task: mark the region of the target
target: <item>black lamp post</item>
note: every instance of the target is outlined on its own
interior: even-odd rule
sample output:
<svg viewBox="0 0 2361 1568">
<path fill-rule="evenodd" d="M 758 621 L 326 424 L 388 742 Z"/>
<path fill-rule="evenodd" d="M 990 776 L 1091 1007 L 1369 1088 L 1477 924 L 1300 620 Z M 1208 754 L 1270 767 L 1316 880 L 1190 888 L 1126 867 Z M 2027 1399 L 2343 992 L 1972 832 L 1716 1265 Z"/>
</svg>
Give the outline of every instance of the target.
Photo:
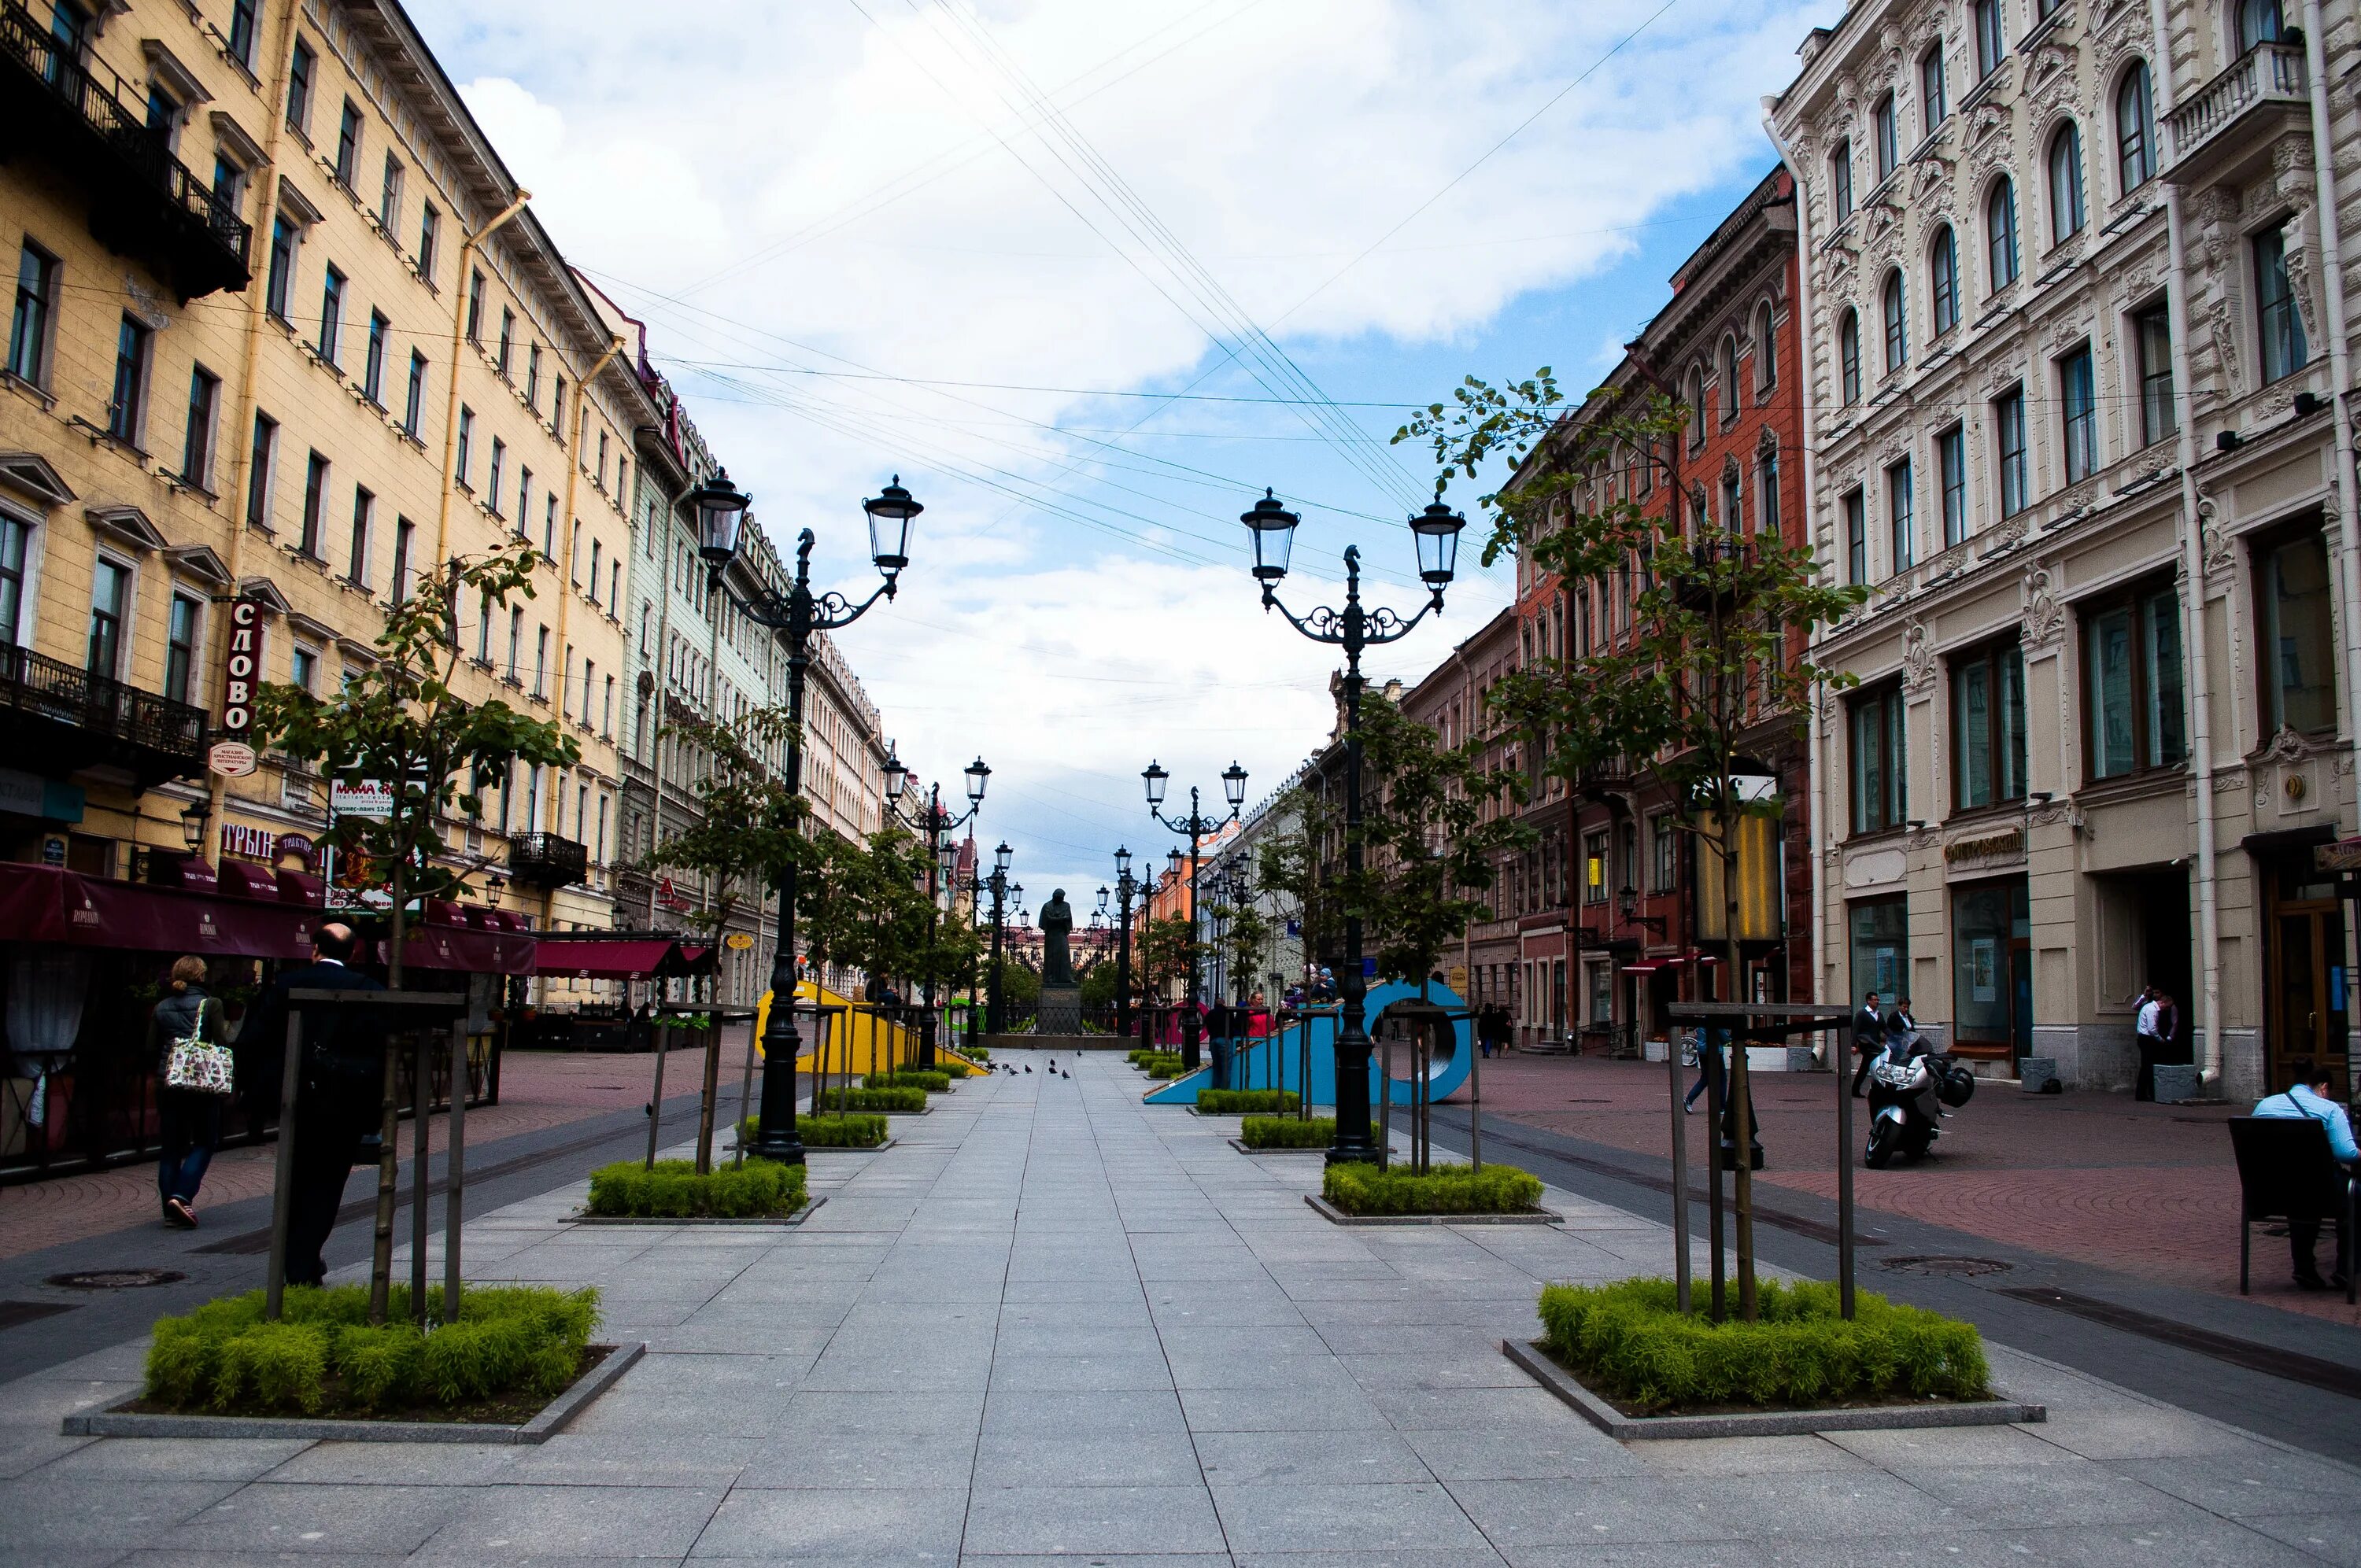
<svg viewBox="0 0 2361 1568">
<path fill-rule="evenodd" d="M 689 496 L 697 516 L 701 556 L 708 565 L 709 591 L 725 596 L 752 620 L 781 634 L 788 652 L 789 718 L 785 782 L 791 795 L 800 794 L 801 731 L 810 640 L 816 632 L 850 626 L 879 600 L 895 595 L 898 574 L 907 565 L 909 528 L 923 508 L 895 479 L 879 495 L 862 503 L 869 523 L 873 561 L 884 581 L 858 606 L 835 592 L 815 595 L 810 585 L 809 560 L 816 540 L 808 528 L 799 533 L 795 577 L 785 593 L 764 583 L 743 600 L 726 584 L 725 571 L 741 546 L 749 498 L 732 487 L 723 470 Z M 772 1006 L 763 1037 L 764 1058 L 756 1157 L 801 1165 L 805 1157 L 796 1126 L 796 1067 L 801 1037 L 795 1020 L 796 872 L 792 861 L 778 874 L 779 915 L 771 980 Z"/>
<path fill-rule="evenodd" d="M 986 1001 L 986 1033 L 997 1036 L 1005 1027 L 1002 980 L 1002 954 L 1005 900 L 1009 888 L 1007 872 L 1013 851 L 1004 840 L 995 850 L 994 866 L 987 883 L 992 895 L 990 953 Z"/>
<path fill-rule="evenodd" d="M 1422 579 L 1430 589 L 1430 600 L 1407 620 L 1389 609 L 1367 609 L 1360 601 L 1358 546 L 1345 549 L 1346 594 L 1342 610 L 1322 607 L 1301 618 L 1278 601 L 1275 588 L 1288 570 L 1293 532 L 1301 520 L 1267 495 L 1241 518 L 1253 538 L 1254 567 L 1266 609 L 1276 608 L 1299 632 L 1314 641 L 1343 647 L 1347 663 L 1344 688 L 1346 708 L 1345 846 L 1347 875 L 1356 879 L 1363 866 L 1360 704 L 1364 687 L 1359 661 L 1364 648 L 1397 641 L 1444 602 L 1444 591 L 1455 576 L 1456 545 L 1466 521 L 1437 499 L 1411 520 Z M 1327 1157 L 1330 1163 L 1375 1161 L 1379 1155 L 1369 1128 L 1371 1042 L 1365 1028 L 1362 923 L 1356 911 L 1345 910 L 1345 967 L 1339 978 L 1343 1016 L 1336 1044 L 1337 1110 L 1335 1141 Z"/>
<path fill-rule="evenodd" d="M 936 1034 L 938 1025 L 936 982 L 932 968 L 937 934 L 938 901 L 941 891 L 949 886 L 951 871 L 938 872 L 951 833 L 978 816 L 991 771 L 980 756 L 963 771 L 970 807 L 960 817 L 950 817 L 941 805 L 939 780 L 930 785 L 928 801 L 921 816 L 915 818 L 902 812 L 900 803 L 908 787 L 909 771 L 891 746 L 884 772 L 884 787 L 888 806 L 899 819 L 924 833 L 928 848 L 928 948 L 929 969 L 924 979 L 924 1017 L 919 1038 L 919 1066 L 929 1069 L 935 1065 Z"/>
<path fill-rule="evenodd" d="M 1128 1036 L 1132 1025 L 1131 1001 L 1131 933 L 1132 902 L 1137 887 L 1131 870 L 1132 857 L 1126 847 L 1119 847 L 1114 857 L 1117 869 L 1115 886 L 1117 902 L 1116 1035 Z"/>
<path fill-rule="evenodd" d="M 1198 787 L 1190 787 L 1190 815 L 1177 820 L 1167 817 L 1161 811 L 1170 774 L 1153 760 L 1142 774 L 1151 817 L 1172 831 L 1188 836 L 1189 922 L 1189 969 L 1182 1018 L 1182 1070 L 1194 1071 L 1199 1065 L 1202 1019 L 1197 1007 L 1202 996 L 1197 927 L 1199 914 L 1197 879 L 1200 867 L 1200 847 L 1203 839 L 1240 817 L 1247 773 L 1235 761 L 1221 774 L 1228 812 L 1224 817 L 1208 817 L 1202 813 Z"/>
</svg>

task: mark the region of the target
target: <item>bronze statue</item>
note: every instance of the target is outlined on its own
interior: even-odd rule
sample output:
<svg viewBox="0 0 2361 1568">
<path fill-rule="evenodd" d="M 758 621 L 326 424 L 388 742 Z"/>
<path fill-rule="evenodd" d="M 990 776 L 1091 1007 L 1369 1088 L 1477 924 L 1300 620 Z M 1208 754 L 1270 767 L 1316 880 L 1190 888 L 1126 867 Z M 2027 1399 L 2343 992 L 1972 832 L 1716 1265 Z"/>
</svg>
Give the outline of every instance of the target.
<svg viewBox="0 0 2361 1568">
<path fill-rule="evenodd" d="M 1038 923 L 1044 939 L 1044 946 L 1040 981 L 1043 988 L 1071 987 L 1077 983 L 1072 971 L 1069 938 L 1073 927 L 1073 919 L 1062 888 L 1053 891 L 1052 897 L 1041 906 Z"/>
</svg>

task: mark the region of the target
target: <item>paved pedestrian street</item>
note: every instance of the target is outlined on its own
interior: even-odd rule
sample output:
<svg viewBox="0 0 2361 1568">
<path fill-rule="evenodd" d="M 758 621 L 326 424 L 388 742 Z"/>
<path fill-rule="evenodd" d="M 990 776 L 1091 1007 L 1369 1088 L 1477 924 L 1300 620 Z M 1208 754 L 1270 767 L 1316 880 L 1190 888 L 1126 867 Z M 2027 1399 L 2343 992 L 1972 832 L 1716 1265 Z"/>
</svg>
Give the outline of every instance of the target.
<svg viewBox="0 0 2361 1568">
<path fill-rule="evenodd" d="M 1990 1351 L 2007 1393 L 2048 1406 L 2050 1420 L 2029 1427 L 1617 1445 L 1540 1389 L 1499 1353 L 1502 1337 L 1532 1337 L 1539 1283 L 1665 1270 L 1667 1229 L 1554 1190 L 1563 1226 L 1334 1228 L 1306 1206 L 1319 1158 L 1237 1152 L 1234 1121 L 1139 1104 L 1137 1075 L 1105 1053 L 1028 1074 L 971 1079 L 923 1117 L 896 1119 L 891 1149 L 811 1156 L 820 1210 L 801 1228 L 568 1226 L 579 1181 L 468 1223 L 472 1277 L 599 1286 L 611 1340 L 647 1341 L 652 1352 L 565 1432 L 540 1447 L 64 1439 L 60 1417 L 134 1389 L 143 1344 L 113 1346 L 0 1388 L 0 1563 L 748 1562 L 1208 1568 L 1225 1563 L 1441 1568 L 1489 1564 L 2361 1563 L 2361 1473 L 2128 1394 L 2004 1345 Z"/>
</svg>

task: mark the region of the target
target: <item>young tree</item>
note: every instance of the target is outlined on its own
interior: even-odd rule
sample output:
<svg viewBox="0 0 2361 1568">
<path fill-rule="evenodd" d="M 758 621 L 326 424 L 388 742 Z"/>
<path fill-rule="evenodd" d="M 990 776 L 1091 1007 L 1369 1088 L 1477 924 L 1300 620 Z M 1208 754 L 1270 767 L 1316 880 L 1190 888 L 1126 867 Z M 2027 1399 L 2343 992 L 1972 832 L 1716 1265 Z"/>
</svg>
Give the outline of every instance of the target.
<svg viewBox="0 0 2361 1568">
<path fill-rule="evenodd" d="M 1497 686 L 1494 699 L 1543 753 L 1544 772 L 1573 781 L 1612 763 L 1654 781 L 1722 890 L 1723 973 L 1740 975 L 1736 826 L 1744 814 L 1769 809 L 1764 792 L 1741 783 L 1764 771 L 1752 752 L 1768 729 L 1792 726 L 1821 686 L 1850 685 L 1850 677 L 1816 664 L 1807 654 L 1810 631 L 1837 620 L 1866 598 L 1865 588 L 1834 584 L 1807 549 L 1712 516 L 1701 492 L 1693 498 L 1680 468 L 1687 412 L 1664 391 L 1601 390 L 1572 411 L 1546 367 L 1530 379 L 1498 389 L 1474 377 L 1400 428 L 1394 441 L 1427 440 L 1438 463 L 1437 493 L 1501 458 L 1511 478 L 1478 501 L 1492 521 L 1483 559 L 1521 551 L 1537 570 L 1568 583 L 1631 581 L 1629 630 L 1573 662 L 1543 660 Z M 1753 1320 L 1756 1302 L 1745 1051 L 1732 1051 L 1730 1098 L 1737 1116 L 1735 1202 L 1741 1316 Z"/>
<path fill-rule="evenodd" d="M 515 764 L 570 768 L 579 758 L 579 747 L 555 722 L 534 719 L 496 699 L 472 706 L 457 697 L 451 684 L 461 659 L 461 611 L 467 608 L 487 615 L 518 597 L 532 598 L 538 554 L 520 542 L 476 557 L 454 557 L 389 609 L 375 663 L 350 674 L 333 698 L 324 700 L 294 685 L 267 684 L 257 696 L 255 742 L 313 763 L 343 782 L 384 781 L 391 787 L 391 812 L 382 820 L 341 816 L 330 837 L 338 852 L 390 868 L 390 984 L 401 988 L 410 901 L 456 896 L 465 889 L 465 872 L 436 858 L 448 853 L 445 828 L 480 815 L 483 783 L 506 777 Z M 389 1049 L 383 1071 L 380 1167 L 370 1307 L 371 1321 L 383 1322 L 390 1287 L 397 1149 L 396 1054 Z"/>
</svg>

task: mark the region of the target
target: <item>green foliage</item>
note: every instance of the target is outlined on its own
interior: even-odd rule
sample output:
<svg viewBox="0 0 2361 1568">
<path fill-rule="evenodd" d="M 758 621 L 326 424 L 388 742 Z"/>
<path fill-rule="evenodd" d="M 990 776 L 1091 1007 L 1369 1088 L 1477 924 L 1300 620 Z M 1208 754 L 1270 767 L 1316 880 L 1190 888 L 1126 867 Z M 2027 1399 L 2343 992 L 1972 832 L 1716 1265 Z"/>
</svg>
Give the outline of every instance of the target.
<svg viewBox="0 0 2361 1568">
<path fill-rule="evenodd" d="M 862 1078 L 862 1086 L 873 1089 L 892 1088 L 916 1088 L 927 1092 L 947 1092 L 950 1086 L 950 1074 L 940 1070 L 904 1069 L 888 1073 L 869 1073 Z"/>
<path fill-rule="evenodd" d="M 966 1062 L 948 1057 L 939 1050 L 937 1054 L 937 1066 L 931 1070 L 951 1080 L 963 1080 L 974 1071 Z"/>
<path fill-rule="evenodd" d="M 1855 1320 L 1843 1321 L 1834 1283 L 1763 1281 L 1756 1321 L 1714 1321 L 1700 1312 L 1679 1313 L 1672 1280 L 1646 1277 L 1601 1286 L 1549 1285 L 1538 1304 L 1548 1352 L 1602 1394 L 1650 1410 L 1733 1405 L 1775 1408 L 1905 1398 L 1974 1399 L 1989 1397 L 1988 1369 L 1974 1326 L 1866 1292 L 1857 1293 Z"/>
<path fill-rule="evenodd" d="M 1529 1173 L 1510 1166 L 1487 1165 L 1479 1170 L 1459 1166 L 1441 1167 L 1425 1173 L 1381 1169 L 1374 1165 L 1355 1163 L 1328 1167 L 1323 1177 L 1323 1196 L 1337 1208 L 1351 1215 L 1383 1215 L 1522 1212 L 1538 1206 L 1543 1184 Z"/>
<path fill-rule="evenodd" d="M 1300 1120 L 1294 1117 L 1248 1116 L 1241 1124 L 1241 1141 L 1250 1148 L 1326 1148 L 1334 1142 L 1334 1118 L 1320 1117 Z"/>
<path fill-rule="evenodd" d="M 1147 1076 L 1151 1080 L 1159 1081 L 1171 1080 L 1181 1075 L 1184 1070 L 1182 1059 L 1177 1056 L 1153 1058 L 1146 1066 Z"/>
<path fill-rule="evenodd" d="M 1078 1000 L 1084 1010 L 1108 1009 L 1116 1005 L 1116 965 L 1110 959 L 1100 959 L 1078 976 Z"/>
<path fill-rule="evenodd" d="M 1290 1112 L 1300 1108 L 1300 1096 L 1295 1091 L 1268 1089 L 1200 1089 L 1197 1098 L 1197 1110 L 1205 1114 L 1241 1114 L 1254 1113 Z"/>
<path fill-rule="evenodd" d="M 412 1321 L 408 1287 L 397 1284 L 390 1292 L 390 1321 L 368 1324 L 368 1293 L 362 1286 L 289 1290 L 281 1322 L 265 1321 L 261 1290 L 208 1302 L 190 1313 L 158 1321 L 147 1363 L 147 1397 L 170 1407 L 248 1413 L 361 1414 L 389 1406 L 467 1404 L 525 1390 L 554 1397 L 577 1376 L 584 1348 L 599 1320 L 597 1293 L 536 1286 L 478 1287 L 464 1293 L 459 1319 L 423 1333 Z M 443 1293 L 438 1286 L 427 1295 L 430 1320 L 442 1316 Z"/>
<path fill-rule="evenodd" d="M 885 1142 L 888 1124 L 884 1115 L 854 1113 L 836 1115 L 806 1115 L 797 1119 L 797 1135 L 803 1144 L 811 1147 L 874 1147 Z M 760 1116 L 746 1119 L 742 1136 L 750 1142 L 759 1131 Z"/>
<path fill-rule="evenodd" d="M 1202 947 L 1194 941 L 1191 924 L 1186 917 L 1168 916 L 1145 920 L 1134 927 L 1134 982 L 1139 999 L 1166 998 L 1191 973 L 1191 965 Z"/>
<path fill-rule="evenodd" d="M 815 1096 L 814 1111 L 915 1113 L 926 1109 L 927 1091 L 917 1087 L 889 1087 L 869 1088 L 855 1087 L 848 1089 L 831 1089 Z"/>
<path fill-rule="evenodd" d="M 657 1161 L 651 1168 L 627 1159 L 594 1170 L 586 1212 L 599 1216 L 668 1218 L 702 1217 L 746 1218 L 786 1216 L 802 1207 L 806 1194 L 805 1168 L 751 1158 L 736 1168 L 721 1167 L 700 1175 L 689 1160 Z"/>
</svg>

